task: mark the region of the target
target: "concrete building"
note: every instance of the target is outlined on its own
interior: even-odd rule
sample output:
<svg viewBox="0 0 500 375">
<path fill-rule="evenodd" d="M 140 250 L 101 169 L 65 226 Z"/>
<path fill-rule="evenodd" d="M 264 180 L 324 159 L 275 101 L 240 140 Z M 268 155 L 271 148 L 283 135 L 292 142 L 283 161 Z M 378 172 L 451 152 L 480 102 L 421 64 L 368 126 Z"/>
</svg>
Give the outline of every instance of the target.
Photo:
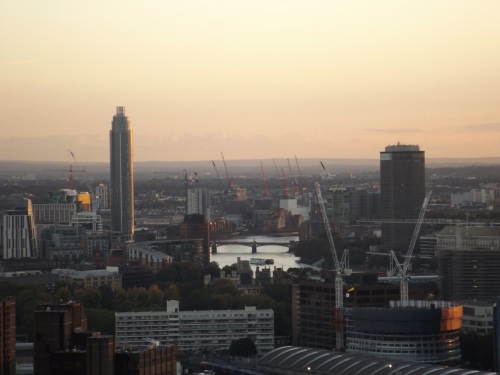
<svg viewBox="0 0 500 375">
<path fill-rule="evenodd" d="M 129 120 L 125 114 L 125 107 L 117 107 L 116 114 L 113 118 L 112 125 L 110 132 L 110 178 L 112 226 L 113 231 L 122 233 L 128 236 L 132 239 L 134 232 L 134 179 L 133 156 L 133 135 Z"/>
<path fill-rule="evenodd" d="M 335 299 L 335 286 L 333 282 L 334 272 L 329 275 L 324 273 L 322 280 L 302 280 L 292 286 L 292 332 L 294 345 L 331 350 L 335 345 L 336 338 L 334 317 Z M 400 287 L 398 283 L 394 284 L 380 283 L 376 273 L 354 273 L 344 279 L 344 304 L 345 308 L 358 307 L 387 307 L 391 301 L 400 300 Z M 436 294 L 437 288 L 434 282 L 417 284 L 409 283 L 410 298 L 417 299 L 427 298 L 428 294 Z"/>
<path fill-rule="evenodd" d="M 467 301 L 463 303 L 462 332 L 474 332 L 480 335 L 486 335 L 494 332 L 493 312 L 494 308 L 494 304 L 485 302 L 476 301 Z"/>
<path fill-rule="evenodd" d="M 211 221 L 210 198 L 208 189 L 204 188 L 188 188 L 187 191 L 187 215 L 194 214 L 202 215 L 206 221 Z"/>
<path fill-rule="evenodd" d="M 52 375 L 52 353 L 73 349 L 75 342 L 74 334 L 76 331 L 87 332 L 87 318 L 83 310 L 83 305 L 76 303 L 69 303 L 58 305 L 39 305 L 35 308 L 34 319 L 35 328 L 34 331 L 34 375 Z"/>
<path fill-rule="evenodd" d="M 5 211 L 3 216 L 2 235 L 3 251 L 2 255 L 3 259 L 16 258 L 31 258 L 37 256 L 37 251 L 36 230 L 31 201 L 30 199 L 23 199 L 15 209 Z"/>
<path fill-rule="evenodd" d="M 175 346 L 170 346 L 166 347 L 162 346 L 150 346 L 143 349 L 128 349 L 117 351 L 115 354 L 115 375 L 178 375 L 179 373 L 177 369 L 177 350 Z"/>
<path fill-rule="evenodd" d="M 53 269 L 51 273 L 59 276 L 59 279 L 79 288 L 93 288 L 97 289 L 101 286 L 108 286 L 114 292 L 122 288 L 122 277 L 118 272 L 118 270 L 114 271 L 110 270 L 94 270 L 80 271 L 69 269 Z"/>
<path fill-rule="evenodd" d="M 210 228 L 209 224 L 202 215 L 196 214 L 185 215 L 183 222 L 179 225 L 180 231 L 179 237 L 183 240 L 197 240 L 201 241 L 202 247 L 202 252 L 200 260 L 202 264 L 207 265 L 210 263 Z"/>
<path fill-rule="evenodd" d="M 61 224 L 57 225 L 51 224 L 38 225 L 38 239 L 40 257 L 51 259 L 81 259 L 85 256 L 83 236 L 85 233 L 85 228 L 77 225 Z"/>
<path fill-rule="evenodd" d="M 266 353 L 274 348 L 274 312 L 270 309 L 257 309 L 253 307 L 246 307 L 242 310 L 217 310 L 195 311 L 180 311 L 178 301 L 167 301 L 167 311 L 129 312 L 115 313 L 116 321 L 116 334 L 117 346 L 124 346 L 133 347 L 140 344 L 146 337 L 158 341 L 162 345 L 170 345 L 176 341 L 180 352 L 210 351 L 215 352 L 229 349 L 232 340 L 250 337 L 254 342 L 259 354 Z"/>
<path fill-rule="evenodd" d="M 95 192 L 95 210 L 109 209 L 110 207 L 110 187 L 102 183 L 101 183 L 96 187 Z"/>
<path fill-rule="evenodd" d="M 77 212 L 77 203 L 45 203 L 41 204 L 33 204 L 33 211 L 36 224 L 69 224 Z"/>
<path fill-rule="evenodd" d="M 0 299 L 0 375 L 16 375 L 16 303 L 13 297 Z"/>
<path fill-rule="evenodd" d="M 153 273 L 157 273 L 161 269 L 166 266 L 172 263 L 174 259 L 173 257 L 166 254 L 153 248 L 138 245 L 141 243 L 133 243 L 127 246 L 127 259 L 131 260 L 138 261 L 143 265 L 150 269 Z"/>
<path fill-rule="evenodd" d="M 437 238 L 436 253 L 438 268 L 438 273 L 441 277 L 439 287 L 440 299 L 455 301 L 475 300 L 493 302 L 500 294 L 500 280 L 497 275 L 500 268 L 500 227 L 464 226 L 447 226 L 436 234 Z"/>
<path fill-rule="evenodd" d="M 452 207 L 456 207 L 464 205 L 471 206 L 478 204 L 490 206 L 494 203 L 496 195 L 496 189 L 489 189 L 482 188 L 478 189 L 472 189 L 468 191 L 460 193 L 451 194 L 450 198 Z"/>
<path fill-rule="evenodd" d="M 381 214 L 383 219 L 416 219 L 421 209 L 425 195 L 425 152 L 420 150 L 418 145 L 402 145 L 398 144 L 385 147 L 385 151 L 380 152 L 380 179 L 381 201 Z M 410 243 L 415 226 L 393 223 L 382 223 L 382 245 L 390 250 L 399 251 L 406 251 Z"/>
<path fill-rule="evenodd" d="M 280 199 L 279 202 L 279 208 L 280 208 L 292 213 L 292 215 L 301 215 L 304 219 L 304 221 L 309 220 L 310 216 L 310 207 L 309 205 L 299 206 L 296 198 L 289 198 L 285 199 Z"/>
<path fill-rule="evenodd" d="M 143 340 L 135 349 L 115 348 L 115 340 L 113 336 L 87 331 L 87 320 L 81 304 L 71 303 L 64 304 L 38 305 L 35 310 L 35 339 L 33 347 L 34 359 L 33 374 L 72 375 L 177 375 L 177 351 L 174 346 L 164 347 L 149 344 L 148 340 Z"/>
</svg>

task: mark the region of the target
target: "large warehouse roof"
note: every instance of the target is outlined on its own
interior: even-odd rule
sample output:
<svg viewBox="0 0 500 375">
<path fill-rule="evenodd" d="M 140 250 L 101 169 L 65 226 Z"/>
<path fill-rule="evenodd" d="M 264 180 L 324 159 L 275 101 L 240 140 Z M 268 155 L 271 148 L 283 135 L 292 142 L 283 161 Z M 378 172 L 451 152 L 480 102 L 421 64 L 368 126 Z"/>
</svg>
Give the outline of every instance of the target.
<svg viewBox="0 0 500 375">
<path fill-rule="evenodd" d="M 288 346 L 278 348 L 264 355 L 258 362 L 258 368 L 271 374 L 306 375 L 328 375 L 332 374 L 341 375 L 454 375 L 493 375 L 497 373 L 451 367 L 437 366 L 415 362 L 399 361 L 393 361 L 383 358 L 349 353 L 299 347 Z"/>
</svg>

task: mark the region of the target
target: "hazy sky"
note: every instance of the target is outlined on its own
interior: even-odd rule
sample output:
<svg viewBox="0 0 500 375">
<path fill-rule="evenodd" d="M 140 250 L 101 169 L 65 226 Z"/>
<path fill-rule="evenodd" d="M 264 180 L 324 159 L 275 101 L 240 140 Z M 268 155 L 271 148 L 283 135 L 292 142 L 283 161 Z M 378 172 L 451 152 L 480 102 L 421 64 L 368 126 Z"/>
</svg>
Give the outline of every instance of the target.
<svg viewBox="0 0 500 375">
<path fill-rule="evenodd" d="M 22 160 L 67 161 L 69 147 L 80 161 L 109 161 L 109 131 L 116 106 L 125 106 L 134 131 L 136 161 L 161 160 L 220 160 L 220 151 L 228 159 L 299 158 L 378 158 L 385 145 L 399 143 L 419 144 L 428 157 L 469 157 L 500 156 L 500 1 L 496 0 L 369 0 L 363 1 L 223 0 L 116 0 L 0 0 L 0 160 Z"/>
</svg>

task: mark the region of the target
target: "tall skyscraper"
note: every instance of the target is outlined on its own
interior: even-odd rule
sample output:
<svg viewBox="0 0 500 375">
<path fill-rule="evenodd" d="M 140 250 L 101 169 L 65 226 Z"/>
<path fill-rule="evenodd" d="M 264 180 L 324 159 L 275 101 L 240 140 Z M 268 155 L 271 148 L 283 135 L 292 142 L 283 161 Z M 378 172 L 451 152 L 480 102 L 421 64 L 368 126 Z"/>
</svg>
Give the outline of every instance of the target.
<svg viewBox="0 0 500 375">
<path fill-rule="evenodd" d="M 403 145 L 399 144 L 385 147 L 385 151 L 380 152 L 380 178 L 381 200 L 381 212 L 382 218 L 395 220 L 402 219 L 416 219 L 419 215 L 425 195 L 425 153 L 416 145 Z M 382 225 L 382 245 L 391 250 L 406 252 L 410 243 L 414 229 L 414 225 L 409 224 L 390 223 Z"/>
<path fill-rule="evenodd" d="M 117 107 L 116 115 L 113 117 L 112 126 L 110 133 L 110 168 L 111 176 L 110 180 L 111 200 L 112 230 L 133 237 L 134 229 L 134 192 L 133 157 L 133 142 L 132 131 L 129 120 L 125 114 L 125 107 Z"/>
</svg>

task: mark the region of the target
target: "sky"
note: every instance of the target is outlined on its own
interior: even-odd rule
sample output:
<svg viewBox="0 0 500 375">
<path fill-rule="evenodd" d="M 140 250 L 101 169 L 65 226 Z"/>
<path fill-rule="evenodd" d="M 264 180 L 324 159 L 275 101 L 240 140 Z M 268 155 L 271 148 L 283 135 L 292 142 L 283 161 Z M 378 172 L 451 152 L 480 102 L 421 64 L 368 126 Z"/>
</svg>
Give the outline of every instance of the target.
<svg viewBox="0 0 500 375">
<path fill-rule="evenodd" d="M 81 162 L 109 162 L 109 130 L 117 106 L 124 106 L 134 131 L 134 161 L 166 161 L 219 160 L 222 151 L 226 160 L 282 158 L 377 158 L 387 144 L 418 144 L 428 158 L 455 157 L 500 157 L 500 1 L 496 0 L 348 0 L 300 0 L 88 0 L 79 2 L 64 0 L 0 0 L 0 160 L 67 161 L 70 149 Z"/>
</svg>

